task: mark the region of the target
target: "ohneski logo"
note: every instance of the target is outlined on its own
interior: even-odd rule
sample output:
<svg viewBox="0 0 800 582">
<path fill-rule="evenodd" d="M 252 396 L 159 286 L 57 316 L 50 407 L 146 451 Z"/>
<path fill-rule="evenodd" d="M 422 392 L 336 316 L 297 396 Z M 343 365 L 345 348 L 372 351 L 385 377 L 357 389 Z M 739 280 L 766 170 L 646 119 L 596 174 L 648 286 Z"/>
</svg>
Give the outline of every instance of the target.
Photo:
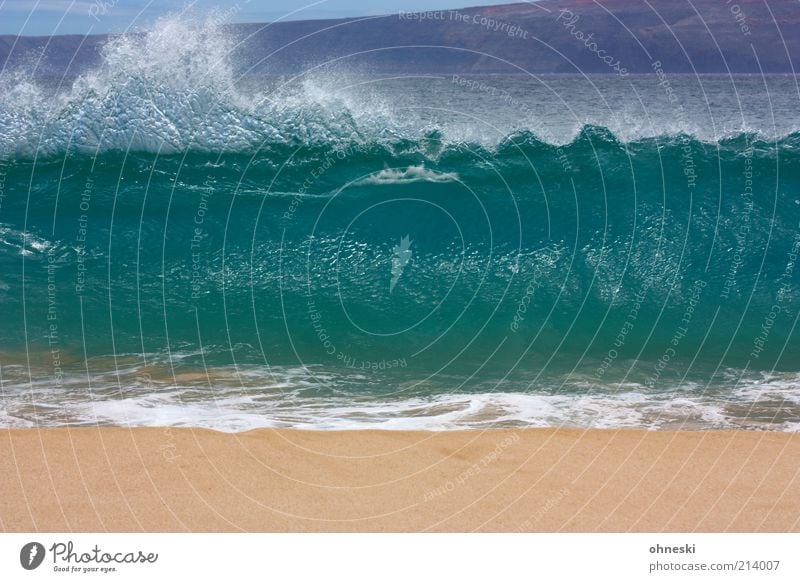
<svg viewBox="0 0 800 582">
<path fill-rule="evenodd" d="M 20 562 L 23 568 L 27 570 L 33 570 L 40 566 L 44 559 L 46 554 L 44 546 L 37 542 L 31 542 L 24 545 L 20 552 Z"/>
</svg>

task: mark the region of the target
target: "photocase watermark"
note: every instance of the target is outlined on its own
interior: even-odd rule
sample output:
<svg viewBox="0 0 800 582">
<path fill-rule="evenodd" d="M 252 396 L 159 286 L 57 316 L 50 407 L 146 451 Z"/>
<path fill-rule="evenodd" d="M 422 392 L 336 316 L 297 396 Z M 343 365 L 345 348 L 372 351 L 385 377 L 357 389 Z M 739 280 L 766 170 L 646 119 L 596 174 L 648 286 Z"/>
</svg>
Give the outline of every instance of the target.
<svg viewBox="0 0 800 582">
<path fill-rule="evenodd" d="M 178 450 L 173 432 L 170 427 L 166 427 L 163 431 L 166 438 L 165 442 L 159 445 L 158 449 L 164 459 L 171 463 L 180 458 L 181 455 L 177 452 Z M 148 379 L 148 393 L 153 393 L 152 388 L 152 381 L 149 375 L 145 375 Z"/>
<path fill-rule="evenodd" d="M 34 570 L 40 566 L 44 560 L 46 555 L 46 551 L 43 545 L 37 542 L 29 542 L 23 546 L 20 552 L 20 565 L 26 570 Z"/>
<path fill-rule="evenodd" d="M 518 38 L 526 40 L 529 38 L 529 32 L 518 25 L 512 25 L 507 22 L 499 20 L 479 14 L 469 14 L 456 11 L 449 11 L 450 20 L 467 23 L 480 26 L 494 32 L 501 32 L 511 38 Z"/>
<path fill-rule="evenodd" d="M 210 16 L 206 21 L 206 25 L 215 26 L 220 26 L 231 22 L 236 15 L 243 9 L 244 5 L 249 4 L 250 0 L 245 0 L 242 2 L 237 2 L 223 9 L 219 8 L 213 10 Z"/>
<path fill-rule="evenodd" d="M 307 311 L 313 332 L 326 354 L 335 358 L 347 368 L 361 370 L 382 371 L 397 368 L 404 368 L 408 366 L 407 358 L 366 359 L 358 357 L 339 348 L 325 323 L 322 309 L 317 304 L 310 288 L 306 291 Z M 363 144 L 352 144 L 331 150 L 309 170 L 308 176 L 299 187 L 297 193 L 292 197 L 288 207 L 281 217 L 285 221 L 292 221 L 304 202 L 305 197 L 317 182 L 336 165 L 346 160 L 351 156 L 366 151 Z M 394 291 L 413 256 L 411 246 L 413 242 L 409 235 L 405 235 L 393 249 L 389 287 L 390 294 Z M 310 236 L 303 244 L 311 245 L 314 237 Z"/>
<path fill-rule="evenodd" d="M 243 6 L 249 4 L 250 0 L 245 0 L 242 2 L 237 2 L 223 9 L 218 9 L 211 12 L 210 18 L 205 22 L 212 26 L 216 26 L 228 23 L 242 10 Z M 88 17 L 99 22 L 106 16 L 119 4 L 120 0 L 94 0 L 89 6 L 87 10 Z"/>
<path fill-rule="evenodd" d="M 104 17 L 118 4 L 119 0 L 94 0 L 87 10 L 88 16 L 98 22 Z"/>
<path fill-rule="evenodd" d="M 800 252 L 800 232 L 796 233 L 794 240 L 787 257 L 787 264 L 780 281 L 781 281 L 778 292 L 778 300 L 783 302 L 792 289 L 792 279 Z M 798 231 L 800 230 L 800 224 L 798 224 Z"/>
<path fill-rule="evenodd" d="M 309 192 L 316 182 L 321 178 L 332 168 L 337 164 L 347 159 L 354 154 L 362 152 L 366 152 L 366 146 L 359 144 L 352 144 L 345 147 L 338 147 L 327 153 L 323 159 L 308 172 L 308 176 L 300 185 L 296 194 L 292 196 L 288 209 L 283 213 L 282 218 L 287 221 L 292 220 L 295 214 L 303 204 L 304 198 Z"/>
<path fill-rule="evenodd" d="M 55 543 L 49 548 L 49 552 L 52 557 L 53 571 L 67 573 L 110 573 L 118 571 L 118 566 L 123 564 L 130 565 L 137 564 L 141 565 L 154 564 L 159 558 L 159 553 L 140 551 L 106 551 L 97 544 L 85 551 L 77 550 L 75 545 L 72 541 Z"/>
<path fill-rule="evenodd" d="M 486 468 L 501 457 L 505 450 L 521 440 L 517 433 L 512 433 L 499 441 L 493 450 L 485 455 L 477 462 L 471 465 L 460 473 L 455 479 L 450 480 L 439 486 L 426 492 L 423 498 L 424 502 L 428 502 L 453 491 L 481 473 Z"/>
<path fill-rule="evenodd" d="M 738 272 L 743 262 L 743 258 L 751 228 L 752 214 L 754 208 L 753 191 L 753 147 L 748 141 L 748 145 L 744 152 L 744 174 L 745 182 L 742 197 L 744 201 L 744 211 L 741 223 L 734 234 L 737 242 L 734 252 L 732 262 L 724 282 L 720 297 L 724 299 L 728 299 L 735 285 Z"/>
<path fill-rule="evenodd" d="M 57 288 L 56 274 L 57 272 L 57 258 L 55 254 L 55 248 L 51 246 L 47 252 L 47 261 L 45 266 L 47 275 L 47 309 L 46 313 L 47 325 L 46 337 L 50 351 L 53 373 L 53 379 L 58 386 L 62 385 L 63 381 L 63 371 L 62 367 L 58 317 Z"/>
<path fill-rule="evenodd" d="M 389 287 L 389 294 L 393 293 L 396 286 L 403 274 L 406 267 L 412 259 L 413 253 L 411 246 L 413 242 L 408 235 L 402 237 L 398 245 L 393 246 L 393 253 L 391 271 L 391 277 Z"/>
<path fill-rule="evenodd" d="M 525 127 L 529 128 L 536 136 L 548 142 L 555 150 L 556 156 L 565 173 L 572 173 L 574 169 L 563 147 L 548 128 L 543 123 L 542 116 L 536 114 L 531 105 L 519 100 L 506 90 L 488 83 L 484 80 L 464 77 L 454 73 L 451 80 L 453 84 L 499 98 L 507 105 L 519 111 L 522 115 L 522 119 L 525 123 Z"/>
<path fill-rule="evenodd" d="M 681 320 L 672 337 L 669 346 L 659 358 L 654 365 L 654 370 L 650 377 L 646 380 L 645 385 L 652 388 L 658 381 L 671 360 L 676 357 L 678 347 L 687 334 L 703 290 L 708 285 L 704 280 L 696 280 L 692 286 L 691 293 Z"/>
<path fill-rule="evenodd" d="M 567 9 L 561 9 L 556 17 L 555 21 L 563 26 L 573 37 L 582 42 L 587 49 L 594 54 L 611 69 L 622 77 L 627 77 L 629 73 L 625 67 L 622 67 L 620 60 L 611 55 L 604 49 L 600 47 L 597 41 L 594 37 L 594 33 L 585 34 L 582 30 L 576 28 L 580 16 Z"/>
<path fill-rule="evenodd" d="M 569 488 L 563 487 L 554 495 L 547 499 L 547 500 L 532 516 L 524 521 L 517 529 L 518 533 L 530 532 L 538 522 L 546 515 L 560 504 L 562 500 L 570 494 Z"/>
<path fill-rule="evenodd" d="M 389 360 L 368 360 L 358 359 L 342 352 L 337 352 L 337 358 L 348 368 L 362 370 L 372 370 L 374 371 L 401 368 L 406 368 L 408 364 L 406 358 L 393 359 Z"/>
<path fill-rule="evenodd" d="M 660 60 L 656 60 L 651 63 L 651 67 L 658 80 L 658 85 L 662 87 L 669 102 L 677 107 L 677 115 L 682 125 L 686 120 L 686 114 L 685 109 L 673 87 L 666 73 Z M 697 175 L 696 166 L 692 149 L 691 138 L 683 132 L 680 137 L 681 145 L 681 158 L 683 165 L 683 173 L 687 180 L 687 188 L 692 191 L 696 186 Z"/>
<path fill-rule="evenodd" d="M 532 279 L 527 285 L 525 293 L 518 303 L 516 310 L 509 327 L 512 333 L 516 333 L 519 329 L 520 324 L 524 321 L 526 315 L 531 302 L 534 299 L 536 291 L 543 286 L 539 279 L 537 270 L 535 270 Z"/>
<path fill-rule="evenodd" d="M 204 230 L 205 218 L 209 210 L 209 202 L 214 193 L 214 187 L 209 178 L 204 182 L 204 186 L 193 219 L 193 231 L 190 240 L 190 254 L 191 258 L 190 267 L 190 278 L 191 300 L 197 300 L 202 296 L 203 284 L 206 280 L 206 276 L 203 269 L 202 258 L 200 250 L 205 237 Z"/>
<path fill-rule="evenodd" d="M 323 323 L 323 318 L 322 314 L 317 307 L 309 291 L 307 304 L 308 312 L 312 325 L 314 331 L 325 352 L 329 355 L 333 355 L 337 353 L 337 348 Z"/>
<path fill-rule="evenodd" d="M 128 566 L 154 564 L 159 560 L 159 554 L 154 552 L 134 551 L 107 551 L 96 544 L 88 549 L 78 549 L 72 540 L 65 542 L 56 542 L 47 549 L 40 542 L 29 542 L 20 549 L 20 565 L 26 570 L 35 570 L 42 565 L 49 554 L 52 560 L 52 572 L 74 574 L 115 573 L 121 570 L 120 565 Z"/>
<path fill-rule="evenodd" d="M 660 60 L 656 60 L 651 63 L 651 67 L 658 80 L 658 85 L 661 86 L 665 93 L 670 104 L 680 104 L 679 98 L 667 76 L 665 71 L 663 70 L 663 66 Z"/>
<path fill-rule="evenodd" d="M 0 159 L 0 212 L 2 212 L 3 207 L 6 195 L 5 191 L 7 174 L 6 172 L 4 163 Z"/>
<path fill-rule="evenodd" d="M 429 11 L 425 12 L 411 11 L 405 11 L 401 10 L 397 13 L 400 20 L 418 21 L 420 22 L 425 21 L 440 21 L 447 20 L 447 11 Z"/>
<path fill-rule="evenodd" d="M 602 378 L 619 356 L 619 349 L 622 349 L 626 343 L 628 335 L 633 331 L 636 322 L 647 294 L 653 283 L 649 277 L 642 288 L 638 291 L 622 325 L 620 327 L 611 347 L 595 372 L 595 377 L 598 379 Z"/>
<path fill-rule="evenodd" d="M 790 293 L 792 288 L 792 277 L 794 273 L 797 259 L 800 254 L 800 234 L 796 234 L 792 245 L 788 254 L 787 264 L 781 276 L 778 280 L 778 288 L 775 301 L 766 315 L 763 320 L 758 334 L 753 341 L 753 347 L 749 356 L 753 359 L 758 359 L 766 346 L 773 327 L 779 315 L 784 309 L 783 304 Z"/>
<path fill-rule="evenodd" d="M 459 22 L 479 26 L 495 33 L 500 32 L 511 38 L 529 39 L 529 32 L 520 26 L 477 13 L 467 13 L 455 10 L 447 11 L 408 12 L 400 10 L 397 17 L 401 20 L 420 22 L 431 21 L 444 21 Z"/>
<path fill-rule="evenodd" d="M 361 359 L 339 349 L 325 326 L 323 322 L 323 316 L 309 292 L 307 296 L 307 308 L 313 331 L 326 354 L 333 356 L 347 368 L 362 370 L 382 371 L 392 369 L 408 367 L 407 358 L 382 359 L 378 360 Z"/>
<path fill-rule="evenodd" d="M 76 266 L 77 270 L 75 286 L 76 295 L 83 296 L 86 282 L 86 259 L 87 251 L 86 247 L 88 235 L 89 223 L 89 218 L 88 213 L 90 209 L 91 205 L 94 183 L 91 177 L 87 177 L 78 205 L 80 212 L 77 222 L 77 230 L 75 238 L 76 244 Z"/>
<path fill-rule="evenodd" d="M 729 10 L 744 36 L 751 36 L 752 33 L 745 14 L 740 5 L 736 3 L 732 3 L 732 0 L 726 0 L 726 4 L 729 5 Z"/>
<path fill-rule="evenodd" d="M 779 313 L 781 310 L 781 306 L 777 304 L 773 304 L 763 321 L 759 332 L 753 341 L 753 348 L 750 354 L 751 358 L 755 359 L 759 358 L 767 343 L 770 333 Z"/>
</svg>

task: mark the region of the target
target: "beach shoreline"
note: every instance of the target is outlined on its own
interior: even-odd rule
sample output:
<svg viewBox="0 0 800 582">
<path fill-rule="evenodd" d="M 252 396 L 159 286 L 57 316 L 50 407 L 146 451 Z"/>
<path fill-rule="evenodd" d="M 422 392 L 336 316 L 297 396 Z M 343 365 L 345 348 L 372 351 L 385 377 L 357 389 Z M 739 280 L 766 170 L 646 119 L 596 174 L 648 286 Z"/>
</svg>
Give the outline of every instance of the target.
<svg viewBox="0 0 800 582">
<path fill-rule="evenodd" d="M 224 532 L 251 531 L 274 532 L 443 532 L 800 532 L 800 434 L 746 431 L 675 432 L 599 429 L 511 429 L 432 432 L 410 431 L 310 431 L 289 429 L 223 433 L 202 428 L 85 428 L 5 429 L 0 432 L 0 481 L 4 495 L 0 497 L 0 530 L 8 532 Z"/>
</svg>

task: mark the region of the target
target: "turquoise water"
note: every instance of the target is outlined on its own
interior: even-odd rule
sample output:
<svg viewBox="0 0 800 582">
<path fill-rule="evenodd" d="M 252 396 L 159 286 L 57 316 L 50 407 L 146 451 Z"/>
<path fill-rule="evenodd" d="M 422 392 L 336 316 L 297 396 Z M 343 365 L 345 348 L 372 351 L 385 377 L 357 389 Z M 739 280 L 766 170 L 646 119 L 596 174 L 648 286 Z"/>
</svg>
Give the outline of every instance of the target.
<svg viewBox="0 0 800 582">
<path fill-rule="evenodd" d="M 100 424 L 208 426 L 230 431 L 262 426 L 321 428 L 447 428 L 518 426 L 621 426 L 659 428 L 756 428 L 798 430 L 800 419 L 797 257 L 800 247 L 800 134 L 795 131 L 797 89 L 792 78 L 673 78 L 677 104 L 654 79 L 492 77 L 385 80 L 362 76 L 317 79 L 237 78 L 222 52 L 212 62 L 191 52 L 156 63 L 146 44 L 135 53 L 125 44 L 108 48 L 104 68 L 58 85 L 6 71 L 0 109 L 0 375 L 0 422 L 7 426 Z"/>
</svg>

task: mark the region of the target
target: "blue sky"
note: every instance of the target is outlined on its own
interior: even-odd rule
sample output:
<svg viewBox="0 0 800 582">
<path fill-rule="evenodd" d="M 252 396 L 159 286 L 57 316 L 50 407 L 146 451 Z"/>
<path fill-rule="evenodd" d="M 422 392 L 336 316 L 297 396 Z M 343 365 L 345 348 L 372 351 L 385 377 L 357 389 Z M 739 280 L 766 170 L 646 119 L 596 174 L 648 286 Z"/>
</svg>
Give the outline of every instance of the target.
<svg viewBox="0 0 800 582">
<path fill-rule="evenodd" d="M 132 28 L 146 28 L 155 18 L 166 13 L 179 11 L 190 4 L 198 11 L 210 10 L 216 7 L 231 15 L 234 22 L 261 22 L 282 19 L 327 18 L 394 13 L 398 11 L 432 10 L 504 3 L 490 0 L 273 0 L 231 0 L 227 2 L 208 0 L 102 0 L 0 0 L 0 34 L 42 35 L 117 32 Z"/>
</svg>

